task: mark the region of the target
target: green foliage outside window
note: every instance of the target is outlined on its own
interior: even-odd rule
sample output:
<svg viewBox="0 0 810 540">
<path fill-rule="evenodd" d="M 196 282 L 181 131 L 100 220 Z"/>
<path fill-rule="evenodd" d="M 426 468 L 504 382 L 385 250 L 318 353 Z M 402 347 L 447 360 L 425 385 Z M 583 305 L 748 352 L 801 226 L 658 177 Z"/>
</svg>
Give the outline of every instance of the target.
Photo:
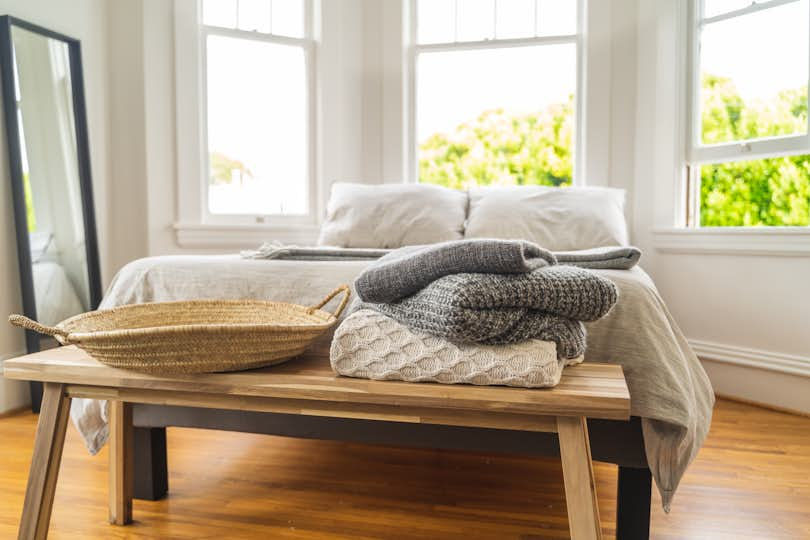
<svg viewBox="0 0 810 540">
<path fill-rule="evenodd" d="M 552 105 L 537 113 L 515 114 L 499 109 L 482 112 L 478 117 L 460 125 L 451 132 L 433 134 L 419 146 L 419 181 L 462 189 L 472 185 L 536 185 L 565 186 L 571 184 L 573 164 L 574 102 L 572 95 L 565 103 Z M 704 226 L 810 225 L 810 155 L 704 165 L 700 171 L 700 223 Z M 805 132 L 807 124 L 807 87 L 782 92 L 774 103 L 745 102 L 729 79 L 708 75 L 703 78 L 702 139 L 705 144 L 735 141 Z"/>
<path fill-rule="evenodd" d="M 527 114 L 510 114 L 501 109 L 485 111 L 472 121 L 460 125 L 451 134 L 437 133 L 429 137 L 419 148 L 419 165 L 420 181 L 455 188 L 464 188 L 474 185 L 537 185 L 560 186 L 570 185 L 572 179 L 573 159 L 574 103 L 572 95 L 565 103 L 552 105 L 540 112 Z"/>
<path fill-rule="evenodd" d="M 251 170 L 242 162 L 219 152 L 214 151 L 209 154 L 210 166 L 209 185 L 222 184 L 229 184 L 235 181 L 240 182 L 244 179 L 253 177 Z"/>
<path fill-rule="evenodd" d="M 706 226 L 810 226 L 810 155 L 794 156 L 706 165 L 700 168 L 700 225 Z M 702 130 L 703 144 L 803 133 L 808 127 L 807 87 L 780 93 L 774 102 L 764 103 L 758 102 L 744 103 L 730 79 L 707 75 L 703 77 Z"/>
<path fill-rule="evenodd" d="M 23 179 L 24 199 L 26 210 L 27 227 L 29 232 L 36 232 L 36 218 L 34 209 L 32 192 L 29 175 L 26 171 L 23 174 Z"/>
</svg>

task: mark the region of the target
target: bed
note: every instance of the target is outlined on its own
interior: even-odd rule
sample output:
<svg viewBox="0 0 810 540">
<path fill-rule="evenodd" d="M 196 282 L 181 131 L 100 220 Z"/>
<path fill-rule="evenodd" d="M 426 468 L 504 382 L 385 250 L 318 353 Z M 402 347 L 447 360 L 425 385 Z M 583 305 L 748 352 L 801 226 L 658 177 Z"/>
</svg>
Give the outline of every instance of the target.
<svg viewBox="0 0 810 540">
<path fill-rule="evenodd" d="M 588 345 L 584 360 L 622 364 L 631 396 L 631 421 L 589 421 L 592 458 L 619 465 L 617 532 L 618 538 L 644 538 L 648 537 L 651 483 L 653 476 L 668 512 L 682 475 L 699 450 L 709 430 L 714 397 L 708 377 L 666 307 L 650 277 L 638 266 L 630 270 L 597 270 L 617 284 L 620 300 L 607 317 L 587 325 Z M 334 188 L 319 243 L 347 248 L 358 247 L 387 248 L 470 237 L 526 238 L 551 249 L 566 250 L 609 245 L 628 245 L 623 213 L 623 194 L 617 190 L 528 188 L 459 192 L 433 186 L 389 186 L 384 188 L 352 185 Z M 136 497 L 151 499 L 161 498 L 167 491 L 165 428 L 171 426 L 193 427 L 391 445 L 558 456 L 558 444 L 555 435 L 518 433 L 505 430 L 417 425 L 359 420 L 291 417 L 283 414 L 251 413 L 136 404 L 134 411 L 136 458 Z M 369 260 L 263 260 L 228 254 L 224 256 L 160 256 L 133 261 L 119 272 L 105 295 L 101 308 L 131 303 L 207 298 L 251 298 L 314 304 L 338 284 L 351 284 Z M 102 402 L 74 400 L 72 416 L 90 451 L 96 453 L 107 439 L 106 408 Z"/>
<path fill-rule="evenodd" d="M 649 277 L 639 267 L 632 270 L 600 270 L 620 287 L 620 301 L 608 317 L 588 325 L 589 345 L 585 360 L 619 363 L 624 367 L 632 398 L 631 409 L 634 418 L 629 422 L 595 421 L 590 423 L 593 458 L 620 466 L 619 524 L 632 530 L 648 528 L 650 475 L 652 469 L 667 508 L 685 467 L 693 459 L 707 433 L 714 399 L 707 377 L 665 307 Z M 495 452 L 554 455 L 559 451 L 554 436 L 440 426 L 418 426 L 350 420 L 293 418 L 284 415 L 139 405 L 133 410 L 136 429 L 136 492 L 139 497 L 153 499 L 163 496 L 167 490 L 166 471 L 165 427 L 173 426 L 192 427 L 382 444 Z M 107 292 L 101 307 L 143 302 L 201 298 L 258 298 L 314 304 L 338 283 L 350 283 L 369 261 L 309 261 L 253 260 L 230 256 L 165 256 L 135 260 L 119 272 Z M 101 403 L 75 400 L 72 415 L 93 454 L 107 441 L 106 410 Z"/>
</svg>

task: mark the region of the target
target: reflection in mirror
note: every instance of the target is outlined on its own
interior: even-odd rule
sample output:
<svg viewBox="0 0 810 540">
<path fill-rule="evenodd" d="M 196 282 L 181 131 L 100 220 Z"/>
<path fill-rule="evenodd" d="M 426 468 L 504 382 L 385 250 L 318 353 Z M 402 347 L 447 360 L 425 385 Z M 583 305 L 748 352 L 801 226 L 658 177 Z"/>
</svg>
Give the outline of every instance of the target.
<svg viewBox="0 0 810 540">
<path fill-rule="evenodd" d="M 91 302 L 86 253 L 81 187 L 79 173 L 68 43 L 18 27 L 11 26 L 15 75 L 15 96 L 20 143 L 26 218 L 30 246 L 34 292 L 37 319 L 43 324 L 53 325 L 71 316 L 91 309 Z"/>
</svg>

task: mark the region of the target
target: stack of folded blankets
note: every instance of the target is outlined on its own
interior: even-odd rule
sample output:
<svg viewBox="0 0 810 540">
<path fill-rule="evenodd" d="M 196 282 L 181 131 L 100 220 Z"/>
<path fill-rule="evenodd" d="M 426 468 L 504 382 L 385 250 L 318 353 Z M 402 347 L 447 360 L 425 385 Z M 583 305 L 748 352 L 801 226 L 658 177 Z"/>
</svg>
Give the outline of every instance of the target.
<svg viewBox="0 0 810 540">
<path fill-rule="evenodd" d="M 610 280 L 586 268 L 628 268 L 636 263 L 641 252 L 634 248 L 613 248 L 555 254 L 529 242 L 479 239 L 403 248 L 393 251 L 373 263 L 356 279 L 355 288 L 360 300 L 335 332 L 330 353 L 332 367 L 341 375 L 377 379 L 538 387 L 556 386 L 565 366 L 582 361 L 586 346 L 585 323 L 605 316 L 617 302 L 618 290 Z"/>
</svg>

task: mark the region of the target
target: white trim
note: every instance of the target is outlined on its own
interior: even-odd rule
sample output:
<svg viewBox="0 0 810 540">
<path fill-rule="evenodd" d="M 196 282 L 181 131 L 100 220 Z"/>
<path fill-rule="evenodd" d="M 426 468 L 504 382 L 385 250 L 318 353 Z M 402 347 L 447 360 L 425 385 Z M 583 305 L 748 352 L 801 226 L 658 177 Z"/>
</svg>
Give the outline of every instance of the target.
<svg viewBox="0 0 810 540">
<path fill-rule="evenodd" d="M 319 112 L 317 108 L 318 87 L 316 41 L 319 34 L 315 22 L 316 13 L 320 6 L 317 0 L 304 0 L 304 37 L 298 38 L 206 25 L 202 24 L 199 0 L 175 0 L 175 67 L 177 147 L 177 219 L 180 223 L 236 225 L 252 228 L 256 222 L 276 224 L 280 227 L 297 228 L 302 222 L 313 227 L 319 214 L 319 180 L 318 124 Z M 308 209 L 306 216 L 280 215 L 213 215 L 208 212 L 206 184 L 208 175 L 205 69 L 206 71 L 205 44 L 208 35 L 219 35 L 299 47 L 303 50 L 308 93 L 307 116 L 308 131 L 307 186 Z M 220 231 L 238 230 L 238 228 L 223 226 Z M 178 242 L 187 236 L 178 231 Z M 233 238 L 233 245 L 240 244 L 240 238 Z"/>
<path fill-rule="evenodd" d="M 726 143 L 706 145 L 700 144 L 694 146 L 689 150 L 688 163 L 693 164 L 706 164 L 763 159 L 801 154 L 810 152 L 810 135 L 806 134 L 743 140 Z M 698 123 L 697 118 L 693 122 Z"/>
<path fill-rule="evenodd" d="M 181 247 L 188 248 L 255 248 L 265 242 L 278 241 L 288 244 L 309 245 L 315 245 L 318 236 L 319 226 L 312 224 L 301 223 L 296 225 L 290 224 L 278 224 L 256 225 L 181 223 L 175 223 L 173 227 L 175 231 L 177 244 Z"/>
<path fill-rule="evenodd" d="M 810 257 L 810 228 L 804 227 L 705 227 L 701 228 L 657 228 L 653 230 L 653 244 L 656 251 L 666 253 L 759 256 Z"/>
<path fill-rule="evenodd" d="M 523 38 L 497 39 L 490 40 L 421 44 L 415 44 L 414 47 L 417 52 L 438 52 L 509 48 L 556 44 L 577 43 L 577 34 L 569 35 L 547 36 L 539 36 Z"/>
<path fill-rule="evenodd" d="M 713 16 L 708 18 L 702 19 L 701 25 L 705 25 L 725 20 L 747 14 L 799 1 L 800 0 L 769 0 L 771 1 L 760 2 L 752 1 L 752 3 L 747 7 Z"/>
<path fill-rule="evenodd" d="M 311 40 L 310 36 L 301 38 L 253 31 L 248 31 L 236 28 L 230 28 L 201 24 L 199 28 L 201 33 L 205 35 L 217 35 L 239 39 L 264 42 L 290 46 L 305 47 L 309 47 Z"/>
<path fill-rule="evenodd" d="M 735 346 L 703 340 L 688 339 L 690 346 L 699 358 L 735 365 L 742 366 L 804 377 L 810 377 L 810 357 L 782 353 L 778 352 L 746 347 Z"/>
<path fill-rule="evenodd" d="M 197 0 L 175 0 L 174 21 L 176 138 L 177 196 L 177 218 L 186 221 L 202 222 L 202 209 L 203 205 L 202 184 L 200 177 L 202 159 L 202 150 L 206 144 L 202 127 L 201 115 L 202 85 L 200 63 L 201 52 L 198 31 L 200 20 Z"/>
<path fill-rule="evenodd" d="M 613 29 L 612 24 L 613 3 L 593 0 L 578 0 L 577 56 L 578 68 L 576 85 L 575 138 L 573 173 L 572 185 L 608 186 L 610 182 L 611 127 L 611 93 Z"/>
</svg>

